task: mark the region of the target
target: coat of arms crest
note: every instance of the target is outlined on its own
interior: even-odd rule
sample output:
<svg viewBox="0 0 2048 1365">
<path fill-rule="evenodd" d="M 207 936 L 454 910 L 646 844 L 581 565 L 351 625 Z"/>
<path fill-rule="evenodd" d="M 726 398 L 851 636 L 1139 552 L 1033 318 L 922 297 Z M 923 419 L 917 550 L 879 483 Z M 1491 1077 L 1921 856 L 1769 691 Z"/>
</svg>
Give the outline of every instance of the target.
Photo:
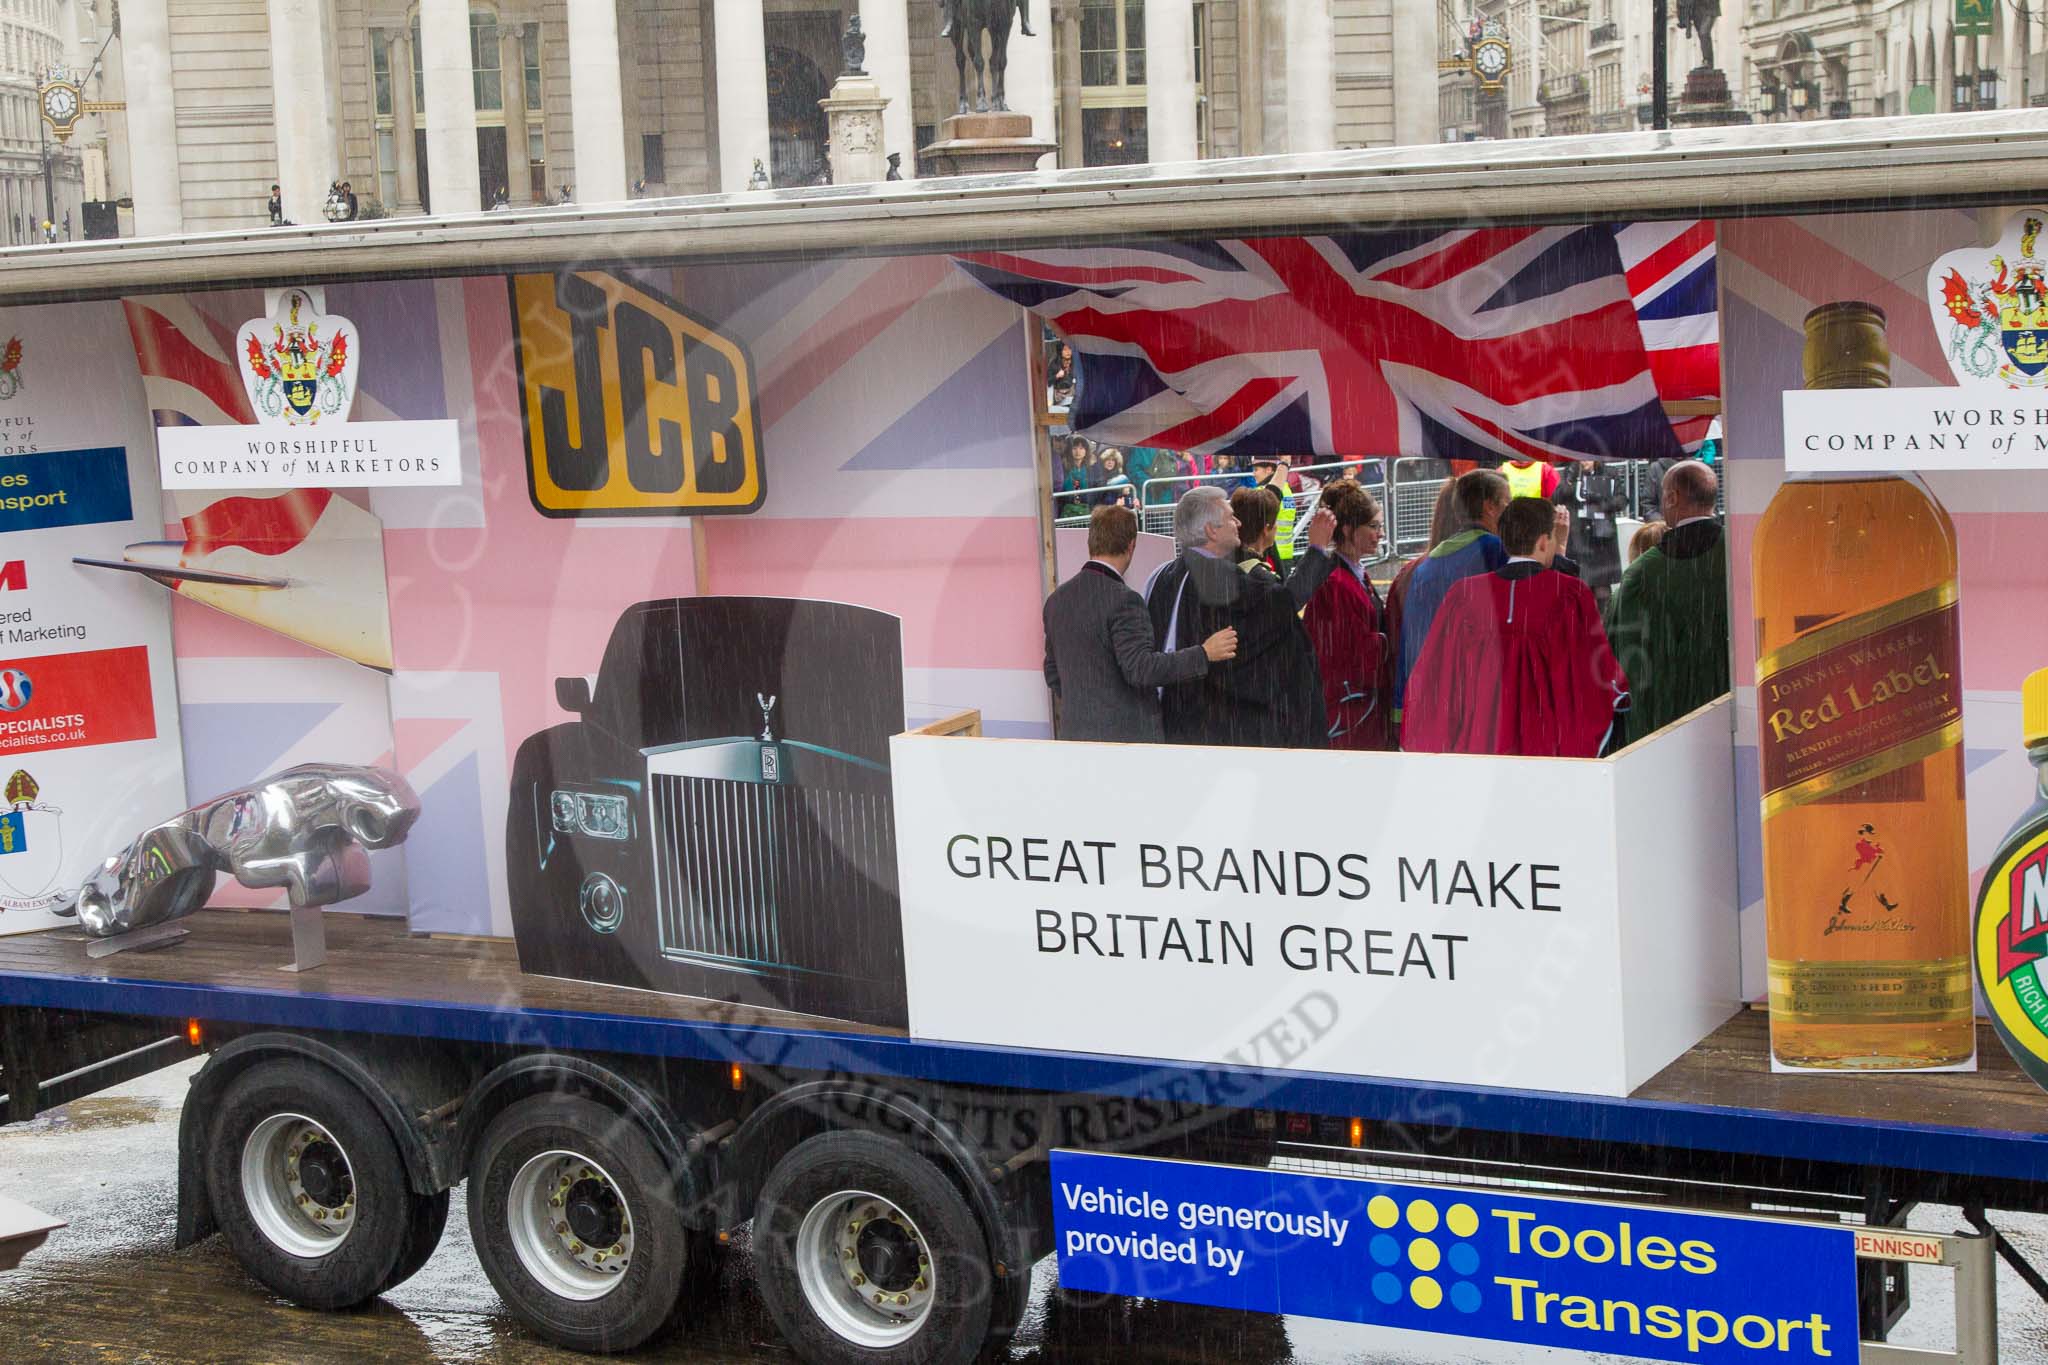
<svg viewBox="0 0 2048 1365">
<path fill-rule="evenodd" d="M 2013 389 L 2048 387 L 2048 261 L 2037 253 L 2048 210 L 2029 209 L 2015 216 L 1994 248 L 1957 250 L 1938 258 L 1928 275 L 1929 302 L 1951 371 L 1960 384 L 2000 384 Z"/>
<path fill-rule="evenodd" d="M 17 335 L 10 338 L 0 350 L 0 401 L 11 399 L 20 391 L 23 382 L 22 363 L 24 350 L 22 341 Z"/>
<path fill-rule="evenodd" d="M 280 293 L 272 316 L 244 323 L 236 336 L 243 381 L 259 424 L 309 425 L 327 416 L 345 419 L 354 399 L 357 377 L 357 332 L 349 319 L 321 314 L 306 291 L 291 288 Z"/>
</svg>

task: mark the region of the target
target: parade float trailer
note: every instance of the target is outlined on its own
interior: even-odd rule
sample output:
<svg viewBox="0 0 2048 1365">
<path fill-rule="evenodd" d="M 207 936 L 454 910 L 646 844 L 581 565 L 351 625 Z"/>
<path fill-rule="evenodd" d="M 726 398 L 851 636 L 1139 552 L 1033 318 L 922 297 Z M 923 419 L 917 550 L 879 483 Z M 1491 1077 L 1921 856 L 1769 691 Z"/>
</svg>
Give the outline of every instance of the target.
<svg viewBox="0 0 2048 1365">
<path fill-rule="evenodd" d="M 1994 1358 L 1990 1209 L 2041 1211 L 2048 1100 L 1986 1035 L 1975 1069 L 1938 1075 L 1776 1073 L 1763 1010 L 1753 649 L 1735 632 L 1735 693 L 1599 761 L 1053 743 L 1038 618 L 1053 558 L 1039 325 L 957 263 L 1022 243 L 1473 226 L 1477 185 L 1489 224 L 1719 214 L 1733 564 L 1781 475 L 1780 392 L 1798 385 L 1798 313 L 1841 294 L 1978 239 L 1978 214 L 2040 180 L 2039 129 L 1994 115 L 1936 121 L 1363 153 L 1132 178 L 1048 175 L 12 253 L 0 282 L 24 502 L 1 545 L 25 630 L 0 676 L 11 767 L 0 945 L 0 1083 L 11 1122 L 203 1050 L 181 1137 L 180 1241 L 223 1231 L 257 1279 L 316 1307 L 363 1302 L 430 1256 L 462 1179 L 480 1257 L 507 1304 L 546 1338 L 591 1350 L 634 1346 L 671 1321 L 687 1267 L 749 1218 L 763 1295 L 805 1359 L 963 1360 L 1016 1326 L 1043 1255 L 1072 1287 L 1663 1358 L 1885 1356 L 1912 1260 L 1957 1271 L 1956 1360 Z M 1998 625 L 2036 613 L 2035 496 L 1935 473 L 1961 525 L 1972 842 L 1991 839 L 2029 777 L 2012 741 L 2023 650 Z M 1627 1342 L 1538 1308 L 1540 1293 L 1630 1306 Z M 1954 1237 L 1901 1231 L 1919 1201 L 1965 1206 L 1977 1231 Z M 1945 208 L 1891 203 L 1905 164 L 1943 168 Z M 1941 347 L 1924 325 L 1894 345 L 1933 384 Z"/>
</svg>

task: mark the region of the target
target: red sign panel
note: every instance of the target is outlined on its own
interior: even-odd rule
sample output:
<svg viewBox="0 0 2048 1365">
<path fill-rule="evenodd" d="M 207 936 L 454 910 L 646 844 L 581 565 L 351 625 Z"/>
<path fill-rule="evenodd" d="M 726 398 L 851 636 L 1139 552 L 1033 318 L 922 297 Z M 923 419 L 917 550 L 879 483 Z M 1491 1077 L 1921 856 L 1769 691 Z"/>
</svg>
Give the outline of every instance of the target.
<svg viewBox="0 0 2048 1365">
<path fill-rule="evenodd" d="M 156 735 L 147 647 L 129 647 L 0 661 L 0 753 L 17 753 L 149 739 Z"/>
</svg>

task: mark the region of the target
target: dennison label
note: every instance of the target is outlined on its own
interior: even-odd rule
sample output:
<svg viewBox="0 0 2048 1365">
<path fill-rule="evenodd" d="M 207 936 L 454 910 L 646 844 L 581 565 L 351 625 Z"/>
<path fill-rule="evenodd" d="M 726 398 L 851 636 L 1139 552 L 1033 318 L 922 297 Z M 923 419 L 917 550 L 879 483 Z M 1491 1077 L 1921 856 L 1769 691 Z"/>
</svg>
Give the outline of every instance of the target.
<svg viewBox="0 0 2048 1365">
<path fill-rule="evenodd" d="M 1821 799 L 1919 762 L 1962 741 L 1958 616 L 1954 585 L 1946 584 L 1814 631 L 1759 659 L 1759 734 L 1765 813 Z"/>
</svg>

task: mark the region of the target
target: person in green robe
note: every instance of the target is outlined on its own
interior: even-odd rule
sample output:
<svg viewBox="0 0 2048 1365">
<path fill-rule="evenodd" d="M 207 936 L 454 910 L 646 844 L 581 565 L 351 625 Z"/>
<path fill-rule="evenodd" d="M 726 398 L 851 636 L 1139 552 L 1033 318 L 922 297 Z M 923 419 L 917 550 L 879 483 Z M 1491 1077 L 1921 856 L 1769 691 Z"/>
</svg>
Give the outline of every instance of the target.
<svg viewBox="0 0 2048 1365">
<path fill-rule="evenodd" d="M 1613 648 L 1630 682 L 1631 707 L 1622 717 L 1614 747 L 1640 739 L 1730 690 L 1728 583 L 1725 534 L 1714 514 L 1719 482 L 1706 463 L 1689 460 L 1673 465 L 1661 479 L 1660 502 L 1668 526 L 1661 544 L 1639 555 L 1628 567 L 1607 605 L 1604 622 Z"/>
</svg>

